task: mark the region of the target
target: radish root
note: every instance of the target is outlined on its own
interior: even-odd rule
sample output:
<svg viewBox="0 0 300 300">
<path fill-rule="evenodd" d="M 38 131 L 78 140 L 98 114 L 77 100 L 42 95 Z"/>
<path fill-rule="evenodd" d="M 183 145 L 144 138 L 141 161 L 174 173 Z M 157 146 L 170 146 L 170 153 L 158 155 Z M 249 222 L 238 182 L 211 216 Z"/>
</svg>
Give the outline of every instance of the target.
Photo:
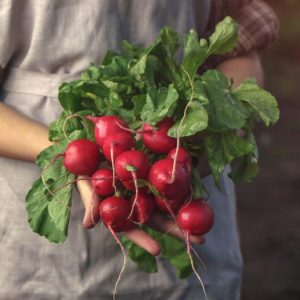
<svg viewBox="0 0 300 300">
<path fill-rule="evenodd" d="M 117 288 L 118 284 L 125 269 L 126 264 L 127 260 L 126 253 L 123 245 L 110 225 L 108 228 L 111 233 L 118 244 L 119 245 L 123 255 L 123 262 L 122 267 L 120 271 L 116 282 L 115 283 L 113 295 L 113 300 L 116 300 L 116 296 Z"/>
<path fill-rule="evenodd" d="M 43 184 L 48 192 L 53 196 L 54 196 L 54 192 L 50 190 L 45 180 L 44 176 L 44 172 L 60 157 L 62 157 L 65 155 L 63 154 L 56 154 L 45 167 L 45 168 L 42 169 L 41 175 L 41 179 L 43 183 Z"/>
<path fill-rule="evenodd" d="M 87 127 L 87 126 L 85 122 L 86 122 L 86 120 L 83 116 L 76 114 L 72 114 L 67 117 L 66 118 L 64 121 L 62 130 L 65 138 L 70 142 L 72 141 L 68 138 L 68 137 L 65 130 L 66 124 L 68 120 L 75 117 L 79 117 L 80 118 L 84 121 L 83 125 L 86 129 Z"/>
<path fill-rule="evenodd" d="M 191 88 L 191 95 L 189 100 L 184 110 L 183 117 L 182 117 L 176 132 L 176 149 L 173 162 L 173 166 L 171 179 L 171 183 L 173 183 L 175 180 L 175 176 L 176 166 L 178 158 L 179 149 L 180 145 L 180 136 L 183 122 L 185 119 L 187 114 L 187 110 L 192 101 L 194 97 L 194 86 L 189 74 L 188 73 L 184 67 L 183 65 L 182 68 L 183 71 L 186 75 L 190 84 Z"/>
<path fill-rule="evenodd" d="M 112 165 L 113 178 L 113 182 L 112 183 L 115 193 L 116 194 L 117 194 L 117 190 L 115 180 L 116 175 L 115 174 L 114 158 L 113 145 L 112 146 L 110 149 L 110 153 Z"/>
<path fill-rule="evenodd" d="M 179 225 L 175 214 L 171 208 L 169 204 L 167 199 L 166 198 L 162 198 L 169 213 L 174 221 L 175 222 L 174 227 L 176 226 L 180 231 L 182 235 L 183 238 L 185 238 L 185 233 L 184 231 Z M 203 260 L 199 255 L 193 246 L 190 245 L 190 247 L 193 252 L 198 260 L 205 270 L 207 270 L 207 268 Z M 166 232 L 166 234 L 172 230 L 172 228 L 170 228 L 169 231 Z"/>
<path fill-rule="evenodd" d="M 134 183 L 135 189 L 135 196 L 131 209 L 130 213 L 127 219 L 130 219 L 133 213 L 135 205 L 137 204 L 138 194 L 138 189 L 137 178 L 136 173 L 135 171 L 131 171 Z"/>
<path fill-rule="evenodd" d="M 193 272 L 197 278 L 200 283 L 201 286 L 206 300 L 210 300 L 209 299 L 207 295 L 205 287 L 203 281 L 197 271 L 194 264 L 193 258 L 191 253 L 190 240 L 190 236 L 189 232 L 186 232 L 186 237 L 187 253 L 189 257 L 191 264 L 191 265 Z"/>
</svg>

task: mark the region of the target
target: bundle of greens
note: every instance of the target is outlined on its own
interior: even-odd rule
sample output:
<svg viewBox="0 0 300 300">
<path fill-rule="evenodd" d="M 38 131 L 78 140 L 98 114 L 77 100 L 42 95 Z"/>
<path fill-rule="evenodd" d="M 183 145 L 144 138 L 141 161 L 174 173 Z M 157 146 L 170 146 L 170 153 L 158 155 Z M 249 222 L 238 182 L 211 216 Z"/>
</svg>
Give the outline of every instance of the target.
<svg viewBox="0 0 300 300">
<path fill-rule="evenodd" d="M 175 138 L 191 153 L 193 160 L 191 183 L 193 190 L 193 198 L 203 197 L 205 191 L 201 184 L 198 156 L 200 154 L 207 160 L 217 188 L 221 176 L 226 166 L 234 161 L 234 167 L 229 176 L 236 182 L 249 182 L 258 174 L 258 151 L 252 130 L 257 122 L 262 122 L 267 126 L 276 122 L 280 116 L 276 101 L 272 95 L 260 87 L 251 79 L 245 81 L 237 88 L 233 90 L 231 80 L 216 70 L 208 70 L 202 74 L 198 73 L 199 68 L 210 56 L 223 54 L 233 49 L 238 38 L 238 25 L 228 16 L 222 21 L 218 24 L 213 34 L 207 39 L 198 39 L 197 33 L 193 29 L 184 36 L 182 58 L 179 58 L 180 38 L 171 28 L 163 28 L 155 42 L 146 48 L 138 47 L 124 40 L 122 54 L 109 50 L 99 66 L 92 65 L 82 74 L 81 79 L 62 84 L 59 90 L 59 100 L 63 110 L 60 117 L 49 126 L 49 139 L 56 144 L 42 151 L 35 162 L 43 169 L 42 175 L 33 185 L 26 198 L 28 220 L 32 230 L 52 242 L 59 243 L 67 240 L 74 175 L 66 169 L 57 155 L 64 152 L 70 140 L 87 139 L 94 141 L 94 124 L 84 116 L 118 116 L 133 130 L 139 129 L 146 123 L 155 127 L 157 123 L 170 116 L 175 123 L 168 129 L 168 135 Z M 148 232 L 161 244 L 163 257 L 175 266 L 179 277 L 183 278 L 191 274 L 191 268 L 184 243 L 165 234 L 161 234 L 143 225 Z M 157 268 L 155 258 L 123 237 L 129 256 L 145 271 L 156 272 Z M 147 152 L 152 163 L 160 158 L 160 154 L 149 154 L 141 141 L 137 140 L 134 148 Z M 193 144 L 189 138 L 198 135 L 201 139 L 201 144 Z M 149 183 L 144 180 L 140 184 L 149 187 Z M 242 137 L 236 133 L 241 130 L 245 133 Z"/>
</svg>

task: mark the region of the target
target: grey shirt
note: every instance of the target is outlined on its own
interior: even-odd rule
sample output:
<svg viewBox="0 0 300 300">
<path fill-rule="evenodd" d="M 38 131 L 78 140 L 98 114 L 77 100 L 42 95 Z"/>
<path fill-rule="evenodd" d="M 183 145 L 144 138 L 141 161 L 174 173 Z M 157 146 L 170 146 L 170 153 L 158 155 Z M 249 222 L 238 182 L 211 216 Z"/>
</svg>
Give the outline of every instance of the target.
<svg viewBox="0 0 300 300">
<path fill-rule="evenodd" d="M 162 26 L 169 25 L 182 35 L 197 24 L 199 32 L 204 31 L 208 17 L 211 1 L 197 1 L 197 22 L 195 20 L 192 1 L 156 0 L 0 0 L 0 64 L 5 70 L 5 79 L 2 86 L 4 102 L 39 122 L 48 124 L 57 118 L 61 110 L 57 98 L 57 88 L 61 82 L 75 78 L 91 63 L 98 63 L 108 49 L 120 50 L 120 40 L 125 39 L 145 46 L 154 40 Z M 0 199 L 1 203 L 0 218 L 0 299 L 112 299 L 113 286 L 122 263 L 122 257 L 118 246 L 104 227 L 99 225 L 91 230 L 82 229 L 83 208 L 78 195 L 74 194 L 68 240 L 60 245 L 51 244 L 45 239 L 32 232 L 27 222 L 24 198 L 34 180 L 40 176 L 40 171 L 34 164 L 0 157 Z M 239 299 L 241 267 L 241 258 L 236 228 L 234 188 L 226 173 L 222 178 L 220 191 L 215 189 L 212 178 L 206 176 L 204 183 L 210 195 L 209 200 L 215 209 L 216 220 L 213 230 L 208 234 L 205 245 L 197 248 L 208 269 L 200 271 L 208 293 L 212 299 L 229 300 Z M 204 299 L 202 290 L 197 280 L 193 276 L 187 280 L 178 280 L 173 269 L 159 257 L 159 272 L 155 274 L 147 274 L 137 268 L 133 263 L 129 262 L 118 288 L 118 299 L 159 299 L 182 300 Z"/>
</svg>

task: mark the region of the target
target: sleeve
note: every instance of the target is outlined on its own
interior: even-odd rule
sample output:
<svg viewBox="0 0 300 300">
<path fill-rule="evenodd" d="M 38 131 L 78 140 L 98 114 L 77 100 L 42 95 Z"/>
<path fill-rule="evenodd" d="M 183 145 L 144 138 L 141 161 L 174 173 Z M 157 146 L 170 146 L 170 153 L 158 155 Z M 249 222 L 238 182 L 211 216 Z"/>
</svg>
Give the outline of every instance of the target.
<svg viewBox="0 0 300 300">
<path fill-rule="evenodd" d="M 232 11 L 231 15 L 236 19 L 239 24 L 239 38 L 238 43 L 236 47 L 232 53 L 232 55 L 236 55 L 244 53 L 254 49 L 258 50 L 260 52 L 268 48 L 277 37 L 279 29 L 279 23 L 277 18 L 272 8 L 263 1 L 259 0 L 253 0 L 243 5 L 235 11 Z"/>
<path fill-rule="evenodd" d="M 279 22 L 277 16 L 268 4 L 261 0 L 229 0 L 225 1 L 217 0 L 213 0 L 212 6 L 212 10 L 208 27 L 207 34 L 211 33 L 217 23 L 223 19 L 227 15 L 232 16 L 239 24 L 239 35 L 238 42 L 233 51 L 225 55 L 213 57 L 210 61 L 211 66 L 214 67 L 223 60 L 242 55 L 252 50 L 256 50 L 261 53 L 268 48 L 277 37 L 279 29 Z"/>
</svg>

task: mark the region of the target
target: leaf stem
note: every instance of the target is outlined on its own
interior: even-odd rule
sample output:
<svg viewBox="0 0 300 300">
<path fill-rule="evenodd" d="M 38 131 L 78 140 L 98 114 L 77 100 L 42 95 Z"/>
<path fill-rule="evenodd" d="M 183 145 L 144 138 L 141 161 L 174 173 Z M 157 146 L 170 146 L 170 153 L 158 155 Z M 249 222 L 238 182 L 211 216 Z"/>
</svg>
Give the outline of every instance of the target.
<svg viewBox="0 0 300 300">
<path fill-rule="evenodd" d="M 78 117 L 84 121 L 83 125 L 85 128 L 86 129 L 87 129 L 86 120 L 83 116 L 76 114 L 72 114 L 67 117 L 66 118 L 64 121 L 62 130 L 65 138 L 70 142 L 71 142 L 71 141 L 67 135 L 66 132 L 65 128 L 66 128 L 67 121 L 72 118 L 77 117 Z"/>
<path fill-rule="evenodd" d="M 173 183 L 175 180 L 176 167 L 177 163 L 179 150 L 180 144 L 180 136 L 183 122 L 185 119 L 187 114 L 187 110 L 192 101 L 194 97 L 194 86 L 189 74 L 188 73 L 184 67 L 183 65 L 181 66 L 183 71 L 186 75 L 190 84 L 191 88 L 191 95 L 189 100 L 186 106 L 185 107 L 183 115 L 177 128 L 176 135 L 176 149 L 174 157 L 173 164 L 171 179 L 171 183 Z"/>
</svg>

